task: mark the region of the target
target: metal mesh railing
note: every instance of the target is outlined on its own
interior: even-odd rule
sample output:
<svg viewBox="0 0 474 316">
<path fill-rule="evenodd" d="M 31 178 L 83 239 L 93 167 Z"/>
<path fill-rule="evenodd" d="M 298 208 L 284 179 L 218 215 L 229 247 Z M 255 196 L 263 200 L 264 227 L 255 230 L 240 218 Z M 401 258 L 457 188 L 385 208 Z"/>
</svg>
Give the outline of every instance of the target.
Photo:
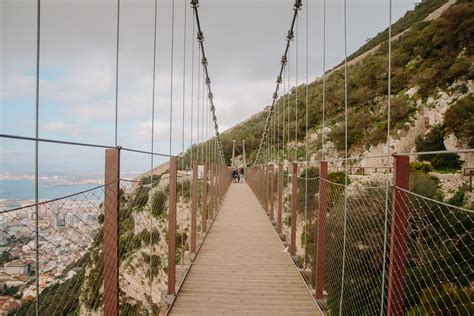
<svg viewBox="0 0 474 316">
<path fill-rule="evenodd" d="M 324 271 L 328 306 L 331 313 L 366 315 L 379 314 L 380 308 L 382 291 L 386 292 L 386 283 L 383 279 L 383 266 L 385 253 L 384 248 L 384 240 L 390 228 L 385 229 L 385 211 L 391 211 L 390 205 L 386 203 L 386 188 L 355 185 L 347 186 L 326 180 L 321 180 L 327 182 L 328 188 L 328 215 L 326 236 L 327 240 Z M 385 298 L 383 304 L 386 306 Z"/>
<path fill-rule="evenodd" d="M 33 315 L 37 312 L 42 315 L 63 315 L 91 309 L 102 304 L 101 290 L 102 282 L 102 273 L 97 275 L 92 273 L 91 265 L 102 250 L 102 233 L 104 185 L 62 198 L 4 211 L 0 213 L 2 250 L 2 274 L 3 294 L 15 297 L 17 305 L 15 315 Z M 39 288 L 39 301 L 35 300 L 37 283 Z M 36 226 L 36 206 L 38 210 L 38 226 Z M 100 260 L 94 264 L 100 267 Z"/>
<path fill-rule="evenodd" d="M 168 196 L 169 188 L 167 179 L 162 179 L 156 182 L 145 185 L 136 181 L 121 180 L 120 191 L 119 230 L 119 282 L 120 314 L 135 315 L 145 314 L 150 310 L 153 314 L 158 313 L 163 302 L 167 287 L 167 270 L 166 272 L 168 249 L 166 240 L 167 232 L 167 216 L 169 208 L 169 201 Z"/>
<path fill-rule="evenodd" d="M 396 187 L 395 189 L 403 193 L 404 198 L 396 201 L 397 207 L 406 208 L 408 215 L 408 225 L 405 231 L 400 233 L 407 234 L 406 247 L 406 272 L 404 293 L 394 293 L 401 296 L 404 303 L 404 309 L 411 315 L 472 315 L 474 311 L 474 291 L 473 287 L 474 277 L 474 240 L 474 211 L 451 205 Z M 404 241 L 397 238 L 396 243 L 401 243 Z"/>
<path fill-rule="evenodd" d="M 380 177 L 360 178 L 356 175 L 346 178 L 345 173 L 331 168 L 329 175 L 326 163 L 324 177 L 320 176 L 318 168 L 301 166 L 294 182 L 295 170 L 279 175 L 283 184 L 282 196 L 283 212 L 282 240 L 292 249 L 288 240 L 296 238 L 296 253 L 293 257 L 308 285 L 315 287 L 317 300 L 325 310 L 334 315 L 382 315 L 401 311 L 408 315 L 471 315 L 474 311 L 474 293 L 472 286 L 474 279 L 473 239 L 474 227 L 474 210 L 449 204 L 455 198 L 448 196 L 449 203 L 443 202 L 441 190 L 427 174 L 422 175 L 416 170 L 409 171 L 408 158 L 397 158 L 396 163 L 400 170 L 391 175 L 386 173 Z M 269 197 L 266 178 L 272 167 L 259 166 L 249 171 L 248 183 L 266 210 Z M 292 207 L 296 207 L 296 230 L 292 231 Z M 416 192 L 433 192 L 432 198 Z M 407 189 L 396 186 L 400 180 Z M 321 215 L 325 223 L 320 223 Z M 273 199 L 280 198 L 277 193 Z M 296 182 L 297 190 L 292 187 Z"/>
</svg>

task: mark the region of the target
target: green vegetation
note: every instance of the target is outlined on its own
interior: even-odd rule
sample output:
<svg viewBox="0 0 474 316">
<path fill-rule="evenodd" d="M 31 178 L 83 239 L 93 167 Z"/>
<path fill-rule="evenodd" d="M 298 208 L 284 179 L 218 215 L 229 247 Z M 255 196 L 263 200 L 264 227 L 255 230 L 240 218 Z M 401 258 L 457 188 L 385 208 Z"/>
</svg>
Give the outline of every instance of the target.
<svg viewBox="0 0 474 316">
<path fill-rule="evenodd" d="M 160 190 L 158 190 L 153 194 L 151 206 L 151 213 L 155 218 L 159 218 L 163 213 L 166 209 L 167 205 L 168 195 L 164 192 Z"/>
<path fill-rule="evenodd" d="M 150 191 L 150 187 L 144 187 L 140 185 L 135 192 L 133 199 L 131 201 L 131 207 L 137 211 L 141 211 L 147 203 L 148 201 L 148 196 Z"/>
<path fill-rule="evenodd" d="M 410 163 L 410 171 L 414 172 L 427 173 L 433 171 L 433 167 L 429 164 L 416 161 L 418 162 L 414 162 Z"/>
<path fill-rule="evenodd" d="M 0 254 L 0 265 L 2 266 L 6 263 L 12 261 L 16 259 L 18 259 L 18 257 L 14 256 L 11 255 L 10 251 L 5 251 Z"/>
<path fill-rule="evenodd" d="M 140 186 L 150 185 L 152 182 L 152 176 L 143 176 L 140 180 Z M 161 179 L 161 175 L 153 175 L 153 186 L 155 186 L 159 184 Z"/>
<path fill-rule="evenodd" d="M 423 0 L 416 4 L 416 9 L 409 11 L 401 18 L 396 22 L 392 24 L 392 36 L 395 36 L 427 17 L 430 13 L 437 9 L 447 2 L 447 0 Z M 360 55 L 382 43 L 388 38 L 388 28 L 387 28 L 368 41 L 368 42 L 347 58 L 350 60 Z"/>
<path fill-rule="evenodd" d="M 346 175 L 344 171 L 336 171 L 338 172 L 333 172 L 329 173 L 327 179 L 331 182 L 344 185 L 345 183 Z M 351 182 L 348 176 L 347 178 L 347 184 L 349 185 Z"/>
<path fill-rule="evenodd" d="M 191 196 L 191 181 L 187 179 L 188 180 L 179 181 L 177 185 L 177 195 L 178 197 L 182 197 L 186 202 L 189 201 L 189 200 Z"/>
<path fill-rule="evenodd" d="M 419 3 L 416 8 L 394 24 L 392 29 L 394 36 L 408 27 L 412 28 L 392 43 L 392 66 L 391 133 L 395 134 L 399 129 L 406 129 L 411 123 L 412 116 L 417 110 L 416 101 L 421 100 L 424 106 L 429 96 L 437 98 L 439 89 L 449 91 L 454 82 L 461 83 L 456 89 L 464 93 L 468 91 L 462 83 L 474 77 L 474 61 L 471 35 L 474 31 L 474 3 L 467 1 L 460 1 L 451 7 L 438 19 L 427 22 L 421 22 L 430 12 L 444 4 L 446 0 L 424 0 Z M 348 67 L 348 138 L 349 152 L 385 141 L 387 133 L 387 34 L 385 30 L 360 49 L 355 55 L 381 44 L 379 49 L 359 63 Z M 329 74 L 326 79 L 326 126 L 331 127 L 333 131 L 326 135 L 328 141 L 334 142 L 337 150 L 344 150 L 344 70 L 340 69 Z M 284 148 L 279 153 L 287 152 L 286 145 L 288 141 L 288 125 L 283 126 L 283 122 L 288 122 L 288 97 L 290 117 L 289 137 L 293 142 L 295 138 L 295 110 L 298 105 L 298 141 L 303 142 L 305 135 L 305 103 L 300 99 L 296 105 L 296 89 L 299 96 L 305 96 L 306 87 L 301 84 L 286 95 L 281 95 L 276 104 L 275 121 L 281 123 L 277 128 L 286 132 L 280 134 L 279 142 Z M 268 113 L 268 108 L 225 132 L 221 136 L 225 157 L 231 157 L 233 138 L 238 143 L 245 139 L 248 162 L 255 158 Z M 472 96 L 459 100 L 447 114 L 446 131 L 452 131 L 460 138 L 468 142 L 472 142 L 472 109 L 473 105 Z M 309 114 L 308 118 L 309 130 L 313 132 L 322 127 L 322 80 L 311 82 L 308 88 Z M 412 87 L 420 87 L 412 97 L 406 96 L 406 91 Z M 321 146 L 310 143 L 311 154 Z M 304 150 L 298 150 L 296 155 L 300 158 L 304 157 Z M 194 146 L 194 156 L 200 146 Z M 292 158 L 295 150 L 291 150 Z"/>
<path fill-rule="evenodd" d="M 469 148 L 474 148 L 474 95 L 470 95 L 466 97 L 459 100 L 455 103 L 449 107 L 445 114 L 444 121 L 445 128 L 446 132 L 450 133 L 454 133 L 457 138 L 462 140 L 466 142 Z"/>
<path fill-rule="evenodd" d="M 443 131 L 441 125 L 433 126 L 430 131 L 423 137 L 418 137 L 416 141 L 416 148 L 418 152 L 433 151 L 441 151 L 446 150 L 444 143 Z M 457 170 L 461 168 L 462 162 L 457 154 L 451 153 L 446 154 L 428 154 L 420 155 L 419 158 L 420 160 L 429 161 L 434 168 L 440 170 Z"/>
<path fill-rule="evenodd" d="M 474 296 L 471 283 L 474 278 L 473 264 L 471 252 L 474 229 L 472 213 L 464 212 L 409 194 L 407 204 L 411 209 L 407 259 L 407 271 L 404 302 L 408 315 L 426 315 L 435 313 L 441 315 L 459 315 L 456 306 L 466 306 L 471 315 L 474 308 L 472 304 Z M 351 311 L 355 314 L 364 315 L 378 313 L 378 305 L 373 302 L 379 302 L 381 296 L 380 289 L 382 270 L 384 230 L 384 209 L 375 207 L 367 202 L 384 195 L 384 189 L 368 189 L 348 196 L 345 284 L 342 311 Z M 338 193 L 341 200 L 342 192 L 332 192 L 328 210 L 326 267 L 332 271 L 341 271 L 342 259 L 343 234 L 337 233 L 343 231 L 344 219 L 344 207 L 335 198 Z M 438 180 L 427 173 L 425 168 L 419 170 L 412 170 L 410 178 L 410 191 L 434 199 L 441 200 L 442 195 L 438 188 Z M 341 283 L 328 281 L 326 285 L 330 315 L 339 315 L 339 300 L 341 289 Z M 433 272 L 434 266 L 439 273 Z M 328 278 L 338 277 L 333 275 Z"/>
<path fill-rule="evenodd" d="M 459 311 L 456 307 L 459 306 L 464 306 L 468 309 L 468 314 L 460 314 L 463 315 L 474 315 L 474 290 L 472 286 L 458 287 L 450 283 L 447 283 L 443 285 L 441 289 L 437 288 L 428 288 L 423 291 L 420 297 L 420 304 L 412 308 L 407 314 L 407 316 L 419 316 L 432 314 L 433 311 L 437 311 L 441 315 L 458 315 Z"/>
<path fill-rule="evenodd" d="M 467 185 L 465 185 L 463 186 L 455 192 L 455 194 L 448 200 L 448 204 L 456 206 L 464 206 L 465 202 L 465 198 L 466 196 L 465 194 L 467 191 L 468 190 Z"/>
</svg>

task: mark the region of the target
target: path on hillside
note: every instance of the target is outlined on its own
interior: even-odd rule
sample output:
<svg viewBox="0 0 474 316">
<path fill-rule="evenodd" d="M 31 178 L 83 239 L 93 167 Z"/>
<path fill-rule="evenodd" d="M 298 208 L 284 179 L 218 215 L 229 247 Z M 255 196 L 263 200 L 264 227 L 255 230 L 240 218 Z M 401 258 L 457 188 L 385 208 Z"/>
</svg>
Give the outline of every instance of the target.
<svg viewBox="0 0 474 316">
<path fill-rule="evenodd" d="M 294 315 L 323 315 L 313 299 L 287 253 L 283 251 L 283 245 L 261 206 L 247 184 L 232 184 L 225 198 L 221 209 L 193 264 L 170 312 L 171 315 L 261 314 Z"/>
</svg>

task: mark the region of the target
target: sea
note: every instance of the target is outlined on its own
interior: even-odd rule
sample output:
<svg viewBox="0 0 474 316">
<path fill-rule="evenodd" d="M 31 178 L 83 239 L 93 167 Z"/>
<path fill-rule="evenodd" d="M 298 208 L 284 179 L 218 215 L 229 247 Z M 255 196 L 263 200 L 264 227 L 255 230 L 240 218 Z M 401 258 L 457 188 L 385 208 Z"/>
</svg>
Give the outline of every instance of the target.
<svg viewBox="0 0 474 316">
<path fill-rule="evenodd" d="M 16 207 L 18 201 L 35 200 L 35 193 L 34 180 L 26 179 L 8 179 L 6 180 L 0 180 L 0 201 L 3 206 L 7 208 L 11 208 Z M 98 186 L 97 184 L 85 183 L 70 183 L 66 184 L 48 180 L 40 180 L 39 185 L 39 200 L 48 200 L 58 198 L 91 189 Z M 89 195 L 94 198 L 96 195 Z"/>
</svg>

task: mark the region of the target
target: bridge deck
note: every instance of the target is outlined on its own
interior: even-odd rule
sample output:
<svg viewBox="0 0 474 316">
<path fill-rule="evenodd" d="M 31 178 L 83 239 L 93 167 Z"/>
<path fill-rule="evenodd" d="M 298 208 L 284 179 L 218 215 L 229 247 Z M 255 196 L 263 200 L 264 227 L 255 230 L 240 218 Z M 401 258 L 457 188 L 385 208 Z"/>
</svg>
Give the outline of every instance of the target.
<svg viewBox="0 0 474 316">
<path fill-rule="evenodd" d="M 231 184 L 218 216 L 202 246 L 170 312 L 171 315 L 255 314 L 302 315 L 322 315 L 295 268 L 288 254 L 282 251 L 283 246 L 275 230 L 249 187 L 245 184 Z"/>
</svg>

